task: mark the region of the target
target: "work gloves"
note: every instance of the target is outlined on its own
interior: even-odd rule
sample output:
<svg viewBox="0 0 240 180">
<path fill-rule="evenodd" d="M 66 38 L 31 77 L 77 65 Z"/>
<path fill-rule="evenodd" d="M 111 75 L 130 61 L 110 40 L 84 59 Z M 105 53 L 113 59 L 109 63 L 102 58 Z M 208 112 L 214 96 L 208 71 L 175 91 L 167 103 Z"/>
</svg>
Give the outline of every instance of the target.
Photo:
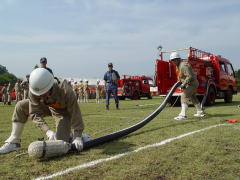
<svg viewBox="0 0 240 180">
<path fill-rule="evenodd" d="M 83 142 L 82 137 L 76 137 L 72 143 L 72 145 L 73 143 L 78 151 L 82 151 L 83 147 Z M 46 134 L 48 138 L 48 140 L 56 140 L 56 133 L 50 130 L 49 129 L 46 133 Z"/>
<path fill-rule="evenodd" d="M 46 134 L 48 138 L 48 140 L 56 140 L 56 133 L 50 130 L 49 129 L 46 133 Z"/>
<path fill-rule="evenodd" d="M 72 143 L 72 145 L 73 143 L 78 151 L 82 151 L 83 147 L 83 142 L 81 137 L 76 137 Z"/>
</svg>

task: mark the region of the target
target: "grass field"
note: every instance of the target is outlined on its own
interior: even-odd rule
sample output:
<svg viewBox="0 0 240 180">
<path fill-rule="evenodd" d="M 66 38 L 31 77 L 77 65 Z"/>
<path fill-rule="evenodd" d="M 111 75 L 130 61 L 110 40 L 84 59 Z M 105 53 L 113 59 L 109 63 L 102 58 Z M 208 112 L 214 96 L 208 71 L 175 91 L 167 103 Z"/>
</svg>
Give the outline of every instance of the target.
<svg viewBox="0 0 240 180">
<path fill-rule="evenodd" d="M 238 123 L 214 128 L 179 139 L 165 145 L 148 149 L 122 157 L 122 158 L 103 163 L 84 169 L 74 171 L 62 176 L 55 177 L 54 179 L 84 179 L 88 180 L 111 179 L 120 179 L 124 180 L 143 179 L 163 180 L 188 179 L 240 180 L 240 125 Z M 192 117 L 196 110 L 191 106 L 188 113 L 188 120 L 182 121 L 176 121 L 172 119 L 180 112 L 180 107 L 167 107 L 151 122 L 139 130 L 123 138 L 91 149 L 80 153 L 45 161 L 37 161 L 26 156 L 14 157 L 17 155 L 26 152 L 29 144 L 34 141 L 44 136 L 39 129 L 35 128 L 33 123 L 29 120 L 25 128 L 22 139 L 22 150 L 4 155 L 0 155 L 0 179 L 33 179 L 40 176 L 44 176 L 91 161 L 109 157 L 132 150 L 189 132 L 197 130 L 214 125 L 224 123 L 230 118 L 235 118 L 239 120 L 240 108 L 236 105 L 240 104 L 240 95 L 234 97 L 234 102 L 230 104 L 225 104 L 220 99 L 215 106 L 206 108 L 207 117 L 201 118 Z M 116 110 L 112 103 L 109 111 L 106 111 L 103 103 L 99 104 L 92 103 L 80 105 L 85 125 L 85 132 L 94 138 L 119 130 L 134 124 L 147 116 L 158 106 L 157 103 L 161 103 L 162 98 L 155 98 L 151 100 L 121 101 L 120 110 Z M 15 106 L 10 107 L 1 105 L 0 108 L 0 142 L 3 143 L 5 139 L 9 136 L 11 128 L 11 116 Z M 51 128 L 54 129 L 54 120 L 50 118 L 45 118 Z M 136 105 L 153 104 L 146 106 L 138 106 Z"/>
</svg>

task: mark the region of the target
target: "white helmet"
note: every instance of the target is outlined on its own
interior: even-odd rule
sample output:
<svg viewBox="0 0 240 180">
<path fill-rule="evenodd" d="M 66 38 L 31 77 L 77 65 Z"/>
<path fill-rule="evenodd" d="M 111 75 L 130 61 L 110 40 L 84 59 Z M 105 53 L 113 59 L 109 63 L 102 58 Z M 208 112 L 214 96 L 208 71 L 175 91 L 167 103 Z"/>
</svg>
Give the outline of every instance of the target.
<svg viewBox="0 0 240 180">
<path fill-rule="evenodd" d="M 52 74 L 47 70 L 44 68 L 38 68 L 31 72 L 29 82 L 29 88 L 31 93 L 37 96 L 40 96 L 44 94 L 49 91 L 52 87 L 54 83 L 54 78 Z"/>
<path fill-rule="evenodd" d="M 170 56 L 170 60 L 178 59 L 182 59 L 181 58 L 178 52 L 172 52 Z"/>
</svg>

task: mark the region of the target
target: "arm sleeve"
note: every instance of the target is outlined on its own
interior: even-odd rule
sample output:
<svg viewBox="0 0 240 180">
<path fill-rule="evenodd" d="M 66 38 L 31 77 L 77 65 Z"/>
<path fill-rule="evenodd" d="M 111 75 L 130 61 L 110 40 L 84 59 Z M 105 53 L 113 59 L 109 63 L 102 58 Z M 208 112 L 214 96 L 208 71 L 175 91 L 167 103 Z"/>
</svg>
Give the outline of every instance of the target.
<svg viewBox="0 0 240 180">
<path fill-rule="evenodd" d="M 105 72 L 103 80 L 104 79 L 106 82 L 107 80 L 107 72 L 106 74 Z"/>
<path fill-rule="evenodd" d="M 71 126 L 74 131 L 74 136 L 77 137 L 81 137 L 82 133 L 84 129 L 84 126 L 80 109 L 79 105 L 78 105 L 76 97 L 72 89 L 68 88 L 67 93 L 66 91 L 67 109 L 68 113 L 69 111 L 71 122 Z"/>
<path fill-rule="evenodd" d="M 41 105 L 40 103 L 40 99 L 34 96 L 33 94 L 29 93 L 29 97 L 30 101 L 29 106 L 30 106 L 29 108 L 29 112 L 30 116 L 32 119 L 35 125 L 39 128 L 44 132 L 46 133 L 49 129 L 49 128 L 46 122 L 45 123 L 43 116 L 44 118 L 44 113 L 43 108 L 47 108 L 43 106 L 45 105 Z"/>
<path fill-rule="evenodd" d="M 116 73 L 118 80 L 120 80 L 120 76 L 117 70 Z"/>
</svg>

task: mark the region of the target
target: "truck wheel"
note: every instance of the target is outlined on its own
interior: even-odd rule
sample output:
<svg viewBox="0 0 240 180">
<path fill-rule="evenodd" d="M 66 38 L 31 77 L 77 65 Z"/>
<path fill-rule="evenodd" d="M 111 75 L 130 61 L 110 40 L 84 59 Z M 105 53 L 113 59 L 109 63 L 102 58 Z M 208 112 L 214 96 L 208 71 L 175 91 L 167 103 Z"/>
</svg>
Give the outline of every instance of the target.
<svg viewBox="0 0 240 180">
<path fill-rule="evenodd" d="M 233 94 L 232 89 L 229 88 L 225 93 L 224 100 L 225 103 L 232 103 Z"/>
<path fill-rule="evenodd" d="M 119 98 L 118 96 L 119 100 L 125 100 L 126 97 L 124 96 L 119 96 Z"/>
<path fill-rule="evenodd" d="M 147 97 L 148 99 L 152 99 L 152 96 L 150 92 Z"/>
<path fill-rule="evenodd" d="M 131 99 L 133 100 L 137 100 L 140 99 L 139 94 L 136 90 L 133 94 Z"/>
<path fill-rule="evenodd" d="M 211 88 L 210 86 L 209 91 L 207 96 L 206 105 L 210 106 L 215 104 L 216 97 L 216 93 L 214 88 L 212 86 Z"/>
</svg>

